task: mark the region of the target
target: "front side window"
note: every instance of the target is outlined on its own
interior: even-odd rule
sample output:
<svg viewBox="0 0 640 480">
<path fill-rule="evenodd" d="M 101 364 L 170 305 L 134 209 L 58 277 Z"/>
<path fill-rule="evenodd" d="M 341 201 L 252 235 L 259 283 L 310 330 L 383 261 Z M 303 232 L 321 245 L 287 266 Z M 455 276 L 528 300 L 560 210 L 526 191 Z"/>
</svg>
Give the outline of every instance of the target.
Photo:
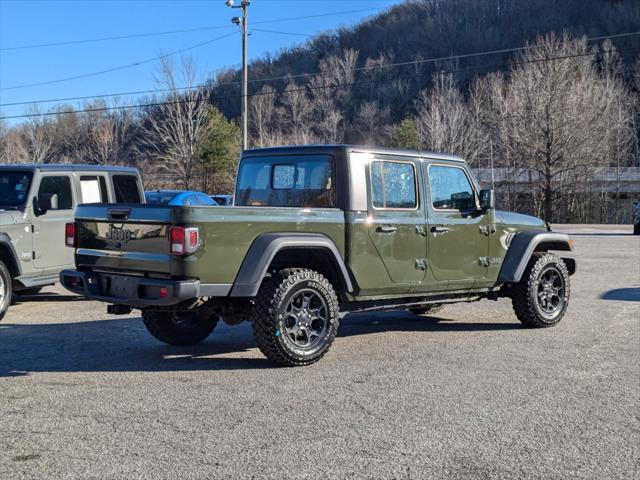
<svg viewBox="0 0 640 480">
<path fill-rule="evenodd" d="M 417 200 L 416 177 L 414 165 L 409 162 L 383 161 L 374 160 L 371 164 L 372 201 L 374 208 L 399 209 L 413 209 L 417 208 Z"/>
<path fill-rule="evenodd" d="M 38 192 L 38 197 L 45 195 L 57 196 L 57 208 L 55 208 L 55 204 L 51 203 L 54 205 L 50 210 L 71 210 L 73 207 L 73 201 L 70 178 L 67 176 L 47 176 L 42 178 Z"/>
<path fill-rule="evenodd" d="M 0 171 L 0 208 L 18 208 L 26 203 L 28 194 L 32 179 L 32 172 L 8 171 Z"/>
<path fill-rule="evenodd" d="M 136 176 L 132 175 L 113 175 L 113 185 L 116 199 L 116 203 L 141 203 L 140 193 L 138 185 L 138 180 Z"/>
<path fill-rule="evenodd" d="M 438 165 L 433 165 L 429 167 L 429 176 L 432 206 L 436 209 L 445 209 L 468 210 L 475 208 L 474 191 L 468 178 L 464 171 L 460 168 Z"/>
<path fill-rule="evenodd" d="M 332 159 L 327 155 L 292 155 L 277 157 L 259 157 L 243 159 L 239 170 L 236 205 L 253 206 L 309 207 L 324 208 L 336 206 Z"/>
</svg>

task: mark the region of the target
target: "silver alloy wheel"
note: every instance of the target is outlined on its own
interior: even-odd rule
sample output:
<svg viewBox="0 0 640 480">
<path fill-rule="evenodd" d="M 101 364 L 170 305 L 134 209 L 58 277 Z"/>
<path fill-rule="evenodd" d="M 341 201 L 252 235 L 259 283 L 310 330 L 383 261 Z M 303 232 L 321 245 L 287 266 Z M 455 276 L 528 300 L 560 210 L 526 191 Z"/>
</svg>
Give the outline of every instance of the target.
<svg viewBox="0 0 640 480">
<path fill-rule="evenodd" d="M 565 283 L 562 275 L 557 268 L 550 266 L 542 271 L 539 278 L 537 293 L 537 302 L 544 315 L 549 318 L 553 318 L 557 312 L 561 311 L 565 302 Z"/>
<path fill-rule="evenodd" d="M 322 341 L 327 331 L 329 326 L 327 305 L 325 299 L 314 290 L 310 289 L 305 289 L 298 292 L 291 298 L 286 307 L 284 314 L 284 324 L 286 335 L 291 342 L 298 348 L 305 350 L 312 350 Z"/>
</svg>

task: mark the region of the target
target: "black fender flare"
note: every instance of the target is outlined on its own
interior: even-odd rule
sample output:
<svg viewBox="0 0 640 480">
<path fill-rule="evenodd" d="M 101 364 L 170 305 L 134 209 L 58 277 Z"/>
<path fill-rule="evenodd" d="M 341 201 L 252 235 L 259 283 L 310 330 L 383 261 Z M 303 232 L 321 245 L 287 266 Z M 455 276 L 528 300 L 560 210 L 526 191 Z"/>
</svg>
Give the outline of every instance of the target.
<svg viewBox="0 0 640 480">
<path fill-rule="evenodd" d="M 12 242 L 10 237 L 5 233 L 0 233 L 0 247 L 5 248 L 9 251 L 10 258 L 11 264 L 7 266 L 11 273 L 12 269 L 14 269 L 16 276 L 20 276 L 22 273 L 21 265 L 14 246 Z"/>
<path fill-rule="evenodd" d="M 552 232 L 526 231 L 515 234 L 510 244 L 499 274 L 498 279 L 498 283 L 514 283 L 519 282 L 530 259 L 533 253 L 540 250 L 572 251 L 572 244 L 569 235 Z M 574 258 L 563 258 L 571 274 L 575 273 L 576 269 L 576 263 Z"/>
<path fill-rule="evenodd" d="M 269 267 L 278 252 L 284 249 L 289 248 L 321 249 L 327 251 L 333 256 L 348 292 L 353 292 L 353 285 L 348 270 L 340 253 L 333 241 L 324 235 L 292 232 L 293 233 L 266 233 L 259 236 L 252 243 L 242 263 L 233 286 L 229 295 L 233 297 L 252 297 L 256 296 Z"/>
</svg>

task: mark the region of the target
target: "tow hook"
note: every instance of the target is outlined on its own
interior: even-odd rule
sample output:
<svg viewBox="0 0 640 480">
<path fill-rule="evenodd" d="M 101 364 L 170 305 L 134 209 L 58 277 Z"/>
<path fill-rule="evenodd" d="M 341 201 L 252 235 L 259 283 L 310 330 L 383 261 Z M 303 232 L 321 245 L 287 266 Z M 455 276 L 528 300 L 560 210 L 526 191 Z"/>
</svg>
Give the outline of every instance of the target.
<svg viewBox="0 0 640 480">
<path fill-rule="evenodd" d="M 108 305 L 107 308 L 107 313 L 111 315 L 127 315 L 131 313 L 133 309 L 133 308 L 128 306 L 122 305 Z"/>
</svg>

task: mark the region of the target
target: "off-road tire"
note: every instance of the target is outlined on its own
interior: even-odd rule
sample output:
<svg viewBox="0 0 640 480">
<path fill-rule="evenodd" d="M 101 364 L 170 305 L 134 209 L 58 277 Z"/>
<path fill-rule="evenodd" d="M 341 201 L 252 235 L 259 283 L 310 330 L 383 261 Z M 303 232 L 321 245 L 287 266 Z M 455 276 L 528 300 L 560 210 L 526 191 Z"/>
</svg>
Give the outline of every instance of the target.
<svg viewBox="0 0 640 480">
<path fill-rule="evenodd" d="M 315 271 L 307 269 L 288 268 L 280 270 L 264 279 L 257 295 L 252 323 L 253 333 L 260 350 L 267 358 L 283 366 L 302 366 L 311 364 L 316 362 L 326 354 L 334 340 L 339 326 L 339 302 L 333 286 L 324 276 Z M 285 308 L 303 291 L 311 292 L 324 302 L 327 317 L 322 335 L 316 337 L 317 344 L 309 351 L 296 347 L 294 342 L 287 333 L 287 318 Z"/>
<path fill-rule="evenodd" d="M 3 319 L 7 312 L 11 303 L 12 295 L 12 279 L 10 273 L 3 262 L 0 260 L 0 280 L 1 278 L 0 287 L 0 321 Z"/>
<path fill-rule="evenodd" d="M 513 285 L 511 292 L 512 306 L 517 317 L 524 326 L 532 328 L 543 328 L 553 326 L 560 322 L 564 315 L 569 302 L 570 288 L 569 272 L 563 260 L 553 253 L 540 252 L 533 254 L 519 282 Z M 563 301 L 552 314 L 545 313 L 538 298 L 538 289 L 542 276 L 549 268 L 555 269 L 564 283 L 564 290 L 561 296 Z"/>
<path fill-rule="evenodd" d="M 409 309 L 409 311 L 419 316 L 430 316 L 436 314 L 440 312 L 444 309 L 444 305 L 440 304 L 434 304 L 432 305 L 427 305 L 422 307 L 418 307 Z"/>
<path fill-rule="evenodd" d="M 185 346 L 194 345 L 206 339 L 212 332 L 215 328 L 219 320 L 218 316 L 205 311 L 177 312 L 149 310 L 142 310 L 142 317 L 144 324 L 153 337 L 162 342 L 170 345 L 179 346 Z"/>
<path fill-rule="evenodd" d="M 14 291 L 14 294 L 20 296 L 31 296 L 36 295 L 40 293 L 43 287 L 34 287 L 32 288 L 22 289 Z"/>
</svg>

